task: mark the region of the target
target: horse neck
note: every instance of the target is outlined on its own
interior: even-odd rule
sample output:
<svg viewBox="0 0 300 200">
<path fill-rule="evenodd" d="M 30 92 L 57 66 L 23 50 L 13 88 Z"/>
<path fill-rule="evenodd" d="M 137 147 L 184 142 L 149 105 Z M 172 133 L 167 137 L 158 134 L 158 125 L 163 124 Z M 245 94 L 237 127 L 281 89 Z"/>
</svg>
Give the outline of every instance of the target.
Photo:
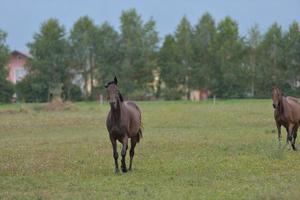
<svg viewBox="0 0 300 200">
<path fill-rule="evenodd" d="M 121 115 L 121 108 L 122 104 L 121 106 L 122 103 L 119 99 L 117 103 L 117 108 L 114 108 L 111 104 L 111 108 L 112 118 L 117 121 L 120 119 Z"/>
<path fill-rule="evenodd" d="M 283 114 L 284 112 L 284 103 L 285 99 L 283 96 L 279 102 L 278 106 L 277 111 L 279 114 Z"/>
</svg>

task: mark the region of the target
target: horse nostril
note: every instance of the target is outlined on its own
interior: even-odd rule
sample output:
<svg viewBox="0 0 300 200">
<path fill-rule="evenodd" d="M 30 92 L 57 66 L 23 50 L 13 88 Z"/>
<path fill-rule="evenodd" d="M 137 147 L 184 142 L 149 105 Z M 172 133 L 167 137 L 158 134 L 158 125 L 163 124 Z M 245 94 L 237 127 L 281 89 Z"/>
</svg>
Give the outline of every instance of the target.
<svg viewBox="0 0 300 200">
<path fill-rule="evenodd" d="M 273 104 L 273 108 L 276 108 L 276 106 L 277 105 Z"/>
</svg>

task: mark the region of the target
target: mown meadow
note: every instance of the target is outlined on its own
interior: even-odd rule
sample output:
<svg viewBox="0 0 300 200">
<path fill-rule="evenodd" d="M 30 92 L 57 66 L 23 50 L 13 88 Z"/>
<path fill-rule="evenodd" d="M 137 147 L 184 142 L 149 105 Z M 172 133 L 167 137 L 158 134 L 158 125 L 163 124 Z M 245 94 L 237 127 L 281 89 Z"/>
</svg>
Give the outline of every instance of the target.
<svg viewBox="0 0 300 200">
<path fill-rule="evenodd" d="M 174 101 L 138 102 L 142 112 L 142 118 L 144 127 L 142 141 L 137 145 L 133 166 L 133 171 L 125 174 L 114 174 L 114 163 L 112 155 L 112 150 L 105 124 L 106 116 L 109 109 L 107 104 L 101 105 L 95 102 L 89 103 L 76 103 L 68 109 L 61 111 L 44 111 L 41 104 L 24 104 L 0 105 L 0 199 L 298 199 L 300 194 L 299 186 L 300 182 L 300 154 L 289 147 L 278 149 L 277 134 L 273 117 L 273 111 L 271 100 L 221 100 L 214 103 L 209 100 L 201 102 Z M 283 145 L 285 140 L 286 134 L 283 129 Z M 300 140 L 295 143 L 300 148 Z M 118 145 L 119 152 L 122 145 Z"/>
</svg>

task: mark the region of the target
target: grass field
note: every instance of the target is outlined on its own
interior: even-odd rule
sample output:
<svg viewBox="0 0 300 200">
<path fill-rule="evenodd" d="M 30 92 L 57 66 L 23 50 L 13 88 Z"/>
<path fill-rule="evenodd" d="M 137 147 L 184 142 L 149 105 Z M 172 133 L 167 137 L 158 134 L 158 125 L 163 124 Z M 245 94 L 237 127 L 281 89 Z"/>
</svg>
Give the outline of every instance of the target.
<svg viewBox="0 0 300 200">
<path fill-rule="evenodd" d="M 34 104 L 14 105 L 0 105 L 0 199 L 299 199 L 300 191 L 300 152 L 293 152 L 290 147 L 278 151 L 277 135 L 274 124 L 271 100 L 228 100 L 219 102 L 215 105 L 210 101 L 200 102 L 138 102 L 141 108 L 144 127 L 143 138 L 136 148 L 136 152 L 133 164 L 133 171 L 125 174 L 114 175 L 114 164 L 111 146 L 105 126 L 105 121 L 109 106 L 95 103 L 77 103 L 74 108 L 68 111 L 52 112 L 40 111 L 39 106 Z M 283 135 L 285 141 L 286 134 L 284 130 Z M 119 152 L 122 145 L 118 145 Z M 16 112 L 7 112 L 15 109 Z M 298 140 L 296 145 L 300 147 Z"/>
</svg>

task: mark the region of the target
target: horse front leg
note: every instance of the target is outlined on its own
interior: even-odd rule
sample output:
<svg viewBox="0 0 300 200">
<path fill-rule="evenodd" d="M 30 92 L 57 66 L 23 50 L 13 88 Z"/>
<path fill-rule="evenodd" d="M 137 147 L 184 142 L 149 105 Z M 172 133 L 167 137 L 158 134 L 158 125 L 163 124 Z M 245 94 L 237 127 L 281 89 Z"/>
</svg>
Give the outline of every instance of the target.
<svg viewBox="0 0 300 200">
<path fill-rule="evenodd" d="M 111 136 L 110 135 L 111 144 L 112 142 L 113 151 L 113 155 L 115 163 L 115 173 L 118 173 L 119 172 L 118 161 L 118 157 L 117 146 L 116 139 Z"/>
<path fill-rule="evenodd" d="M 289 124 L 287 131 L 287 145 L 289 141 L 290 142 L 292 147 L 293 147 L 292 143 L 293 137 L 293 133 L 295 126 L 294 124 Z"/>
<path fill-rule="evenodd" d="M 281 124 L 280 124 L 276 122 L 276 124 L 278 132 L 278 138 L 279 146 L 279 150 L 281 147 L 281 138 L 282 140 L 281 133 Z"/>
<path fill-rule="evenodd" d="M 121 152 L 122 159 L 121 162 L 121 166 L 122 172 L 125 172 L 123 173 L 127 172 L 126 162 L 125 161 L 126 153 L 128 146 L 128 137 L 129 136 L 125 135 L 122 141 L 122 146 L 123 144 Z"/>
</svg>

